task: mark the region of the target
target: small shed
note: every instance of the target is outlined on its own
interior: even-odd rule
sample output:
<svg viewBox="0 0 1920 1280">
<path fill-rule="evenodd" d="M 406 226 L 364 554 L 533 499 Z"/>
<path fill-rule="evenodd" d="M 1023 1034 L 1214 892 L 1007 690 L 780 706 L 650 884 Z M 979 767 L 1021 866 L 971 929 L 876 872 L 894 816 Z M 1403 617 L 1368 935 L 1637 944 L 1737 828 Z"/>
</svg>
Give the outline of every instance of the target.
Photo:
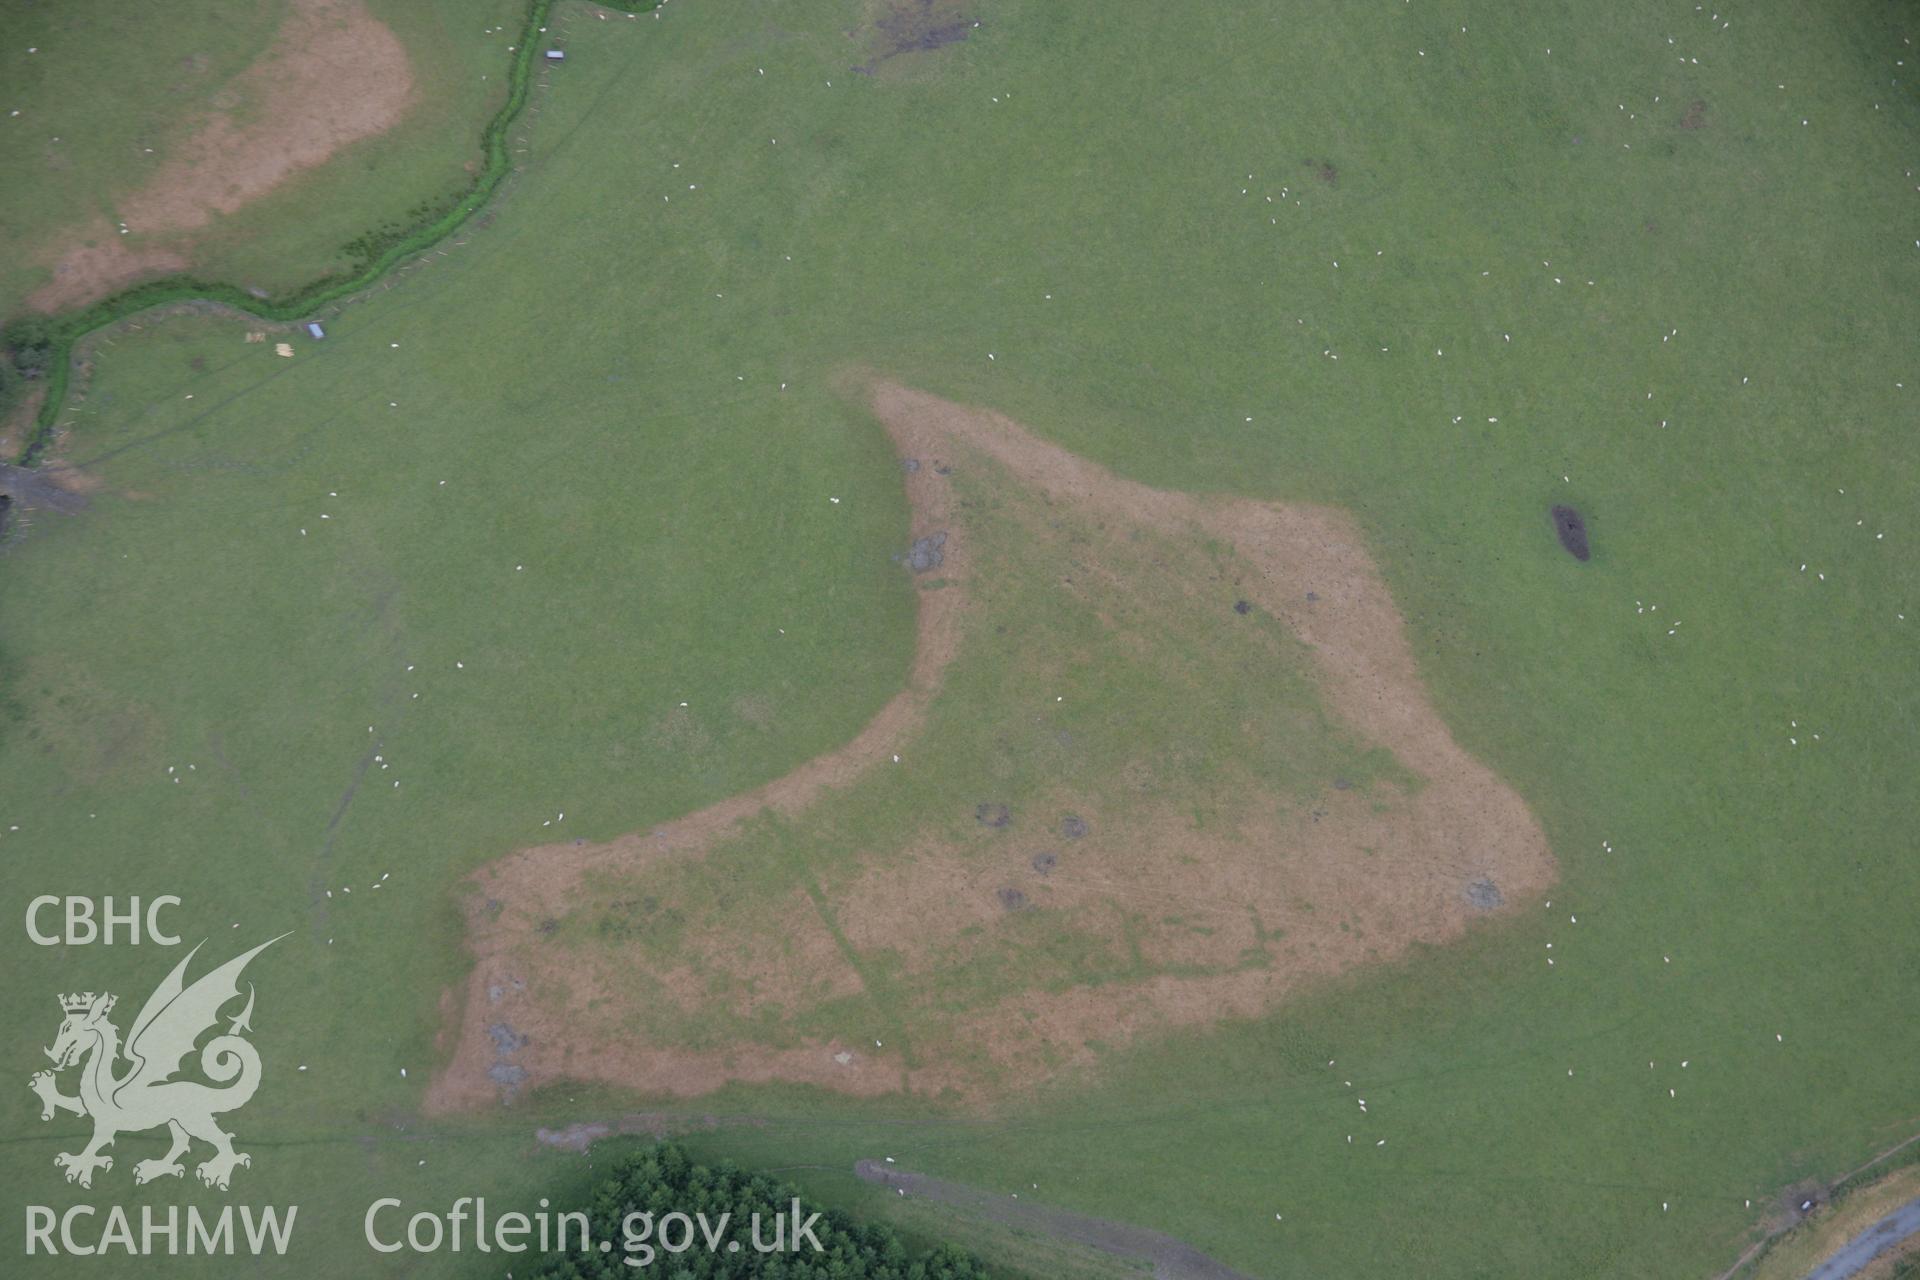
<svg viewBox="0 0 1920 1280">
<path fill-rule="evenodd" d="M 564 51 L 556 48 L 550 48 L 544 52 L 546 60 L 550 62 L 563 62 L 566 56 Z"/>
<path fill-rule="evenodd" d="M 325 331 L 319 322 L 309 322 L 306 326 L 306 330 L 311 337 L 316 340 L 321 340 L 325 338 Z"/>
</svg>

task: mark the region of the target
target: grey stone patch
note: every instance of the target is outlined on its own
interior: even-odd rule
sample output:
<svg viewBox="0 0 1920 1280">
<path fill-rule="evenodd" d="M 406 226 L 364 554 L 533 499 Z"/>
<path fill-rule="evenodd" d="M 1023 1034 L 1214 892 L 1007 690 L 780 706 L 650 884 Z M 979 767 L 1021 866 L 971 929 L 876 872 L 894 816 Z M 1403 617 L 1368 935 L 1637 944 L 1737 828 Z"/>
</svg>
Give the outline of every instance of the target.
<svg viewBox="0 0 1920 1280">
<path fill-rule="evenodd" d="M 906 560 L 913 573 L 923 573 L 940 566 L 944 557 L 944 547 L 948 536 L 946 532 L 942 531 L 915 539 Z"/>
<path fill-rule="evenodd" d="M 587 1151 L 594 1141 L 612 1134 L 614 1129 L 608 1124 L 595 1122 L 574 1124 L 562 1129 L 551 1129 L 543 1127 L 536 1130 L 536 1138 L 541 1144 L 583 1153 Z"/>
<path fill-rule="evenodd" d="M 584 1153 L 599 1139 L 616 1135 L 645 1135 L 657 1140 L 678 1134 L 714 1130 L 724 1127 L 765 1127 L 764 1119 L 749 1117 L 730 1117 L 723 1119 L 713 1115 L 692 1116 L 659 1112 L 642 1112 L 623 1115 L 615 1122 L 592 1121 L 575 1123 L 562 1128 L 539 1127 L 534 1135 L 542 1145 Z"/>
<path fill-rule="evenodd" d="M 910 474 L 917 472 L 920 468 L 921 464 L 919 460 L 914 458 L 902 459 L 902 468 L 905 473 Z"/>
<path fill-rule="evenodd" d="M 529 1037 L 516 1031 L 506 1022 L 497 1022 L 488 1026 L 487 1033 L 494 1047 L 496 1054 L 505 1055 L 516 1052 L 530 1043 Z"/>
<path fill-rule="evenodd" d="M 1076 815 L 1067 815 L 1063 820 L 1061 826 L 1062 833 L 1067 839 L 1082 839 L 1090 833 L 1090 827 L 1086 820 Z"/>
<path fill-rule="evenodd" d="M 1309 591 L 1305 593 L 1305 600 L 1310 603 L 1314 603 L 1318 601 L 1320 597 L 1316 591 Z"/>
<path fill-rule="evenodd" d="M 1502 906 L 1504 901 L 1503 895 L 1491 879 L 1482 877 L 1468 883 L 1463 893 L 1470 905 L 1481 910 L 1491 910 Z"/>
<path fill-rule="evenodd" d="M 1057 865 L 1057 856 L 1051 852 L 1040 852 L 1033 855 L 1031 859 L 1031 864 L 1034 870 L 1043 876 L 1050 875 Z"/>
<path fill-rule="evenodd" d="M 1336 777 L 1333 782 L 1335 790 L 1344 791 L 1351 789 L 1354 785 L 1349 779 L 1342 777 Z"/>
<path fill-rule="evenodd" d="M 504 989 L 498 984 L 490 984 L 487 989 L 488 1001 L 496 1003 L 504 997 Z"/>
<path fill-rule="evenodd" d="M 1236 613 L 1244 616 L 1250 613 L 1252 607 L 1250 601 L 1243 598 L 1237 600 L 1233 606 Z"/>
<path fill-rule="evenodd" d="M 9 505 L 16 505 L 23 510 L 41 509 L 70 514 L 85 510 L 90 505 L 86 497 L 63 488 L 45 470 L 0 464 L 0 495 L 9 499 Z"/>
<path fill-rule="evenodd" d="M 530 1043 L 529 1037 L 517 1031 L 503 1020 L 487 1025 L 486 1031 L 493 1048 L 495 1060 L 487 1069 L 488 1078 L 500 1087 L 500 1100 L 503 1105 L 512 1103 L 521 1085 L 529 1079 L 527 1068 L 504 1060 Z M 498 1000 L 504 995 L 504 988 L 498 984 L 488 986 L 489 999 Z M 524 980 L 515 978 L 509 980 L 514 990 L 521 993 L 525 990 Z"/>
<path fill-rule="evenodd" d="M 1009 886 L 1003 887 L 996 891 L 996 896 L 1002 907 L 1009 911 L 1018 911 L 1028 906 L 1028 898 L 1021 890 Z"/>
<path fill-rule="evenodd" d="M 983 825 L 997 829 L 1007 827 L 1011 821 L 1011 812 L 1008 806 L 1003 803 L 982 803 L 976 807 L 976 820 Z"/>
</svg>

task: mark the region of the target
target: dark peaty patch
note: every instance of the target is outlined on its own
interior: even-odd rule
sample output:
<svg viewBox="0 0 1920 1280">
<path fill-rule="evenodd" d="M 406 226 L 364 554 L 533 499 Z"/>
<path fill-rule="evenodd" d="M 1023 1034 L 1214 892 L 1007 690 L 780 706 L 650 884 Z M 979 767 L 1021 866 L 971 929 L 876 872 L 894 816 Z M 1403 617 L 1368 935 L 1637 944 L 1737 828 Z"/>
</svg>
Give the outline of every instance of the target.
<svg viewBox="0 0 1920 1280">
<path fill-rule="evenodd" d="M 1579 511 L 1571 507 L 1563 505 L 1556 505 L 1550 510 L 1556 533 L 1562 546 L 1579 561 L 1585 562 L 1591 557 L 1587 528 Z"/>
</svg>

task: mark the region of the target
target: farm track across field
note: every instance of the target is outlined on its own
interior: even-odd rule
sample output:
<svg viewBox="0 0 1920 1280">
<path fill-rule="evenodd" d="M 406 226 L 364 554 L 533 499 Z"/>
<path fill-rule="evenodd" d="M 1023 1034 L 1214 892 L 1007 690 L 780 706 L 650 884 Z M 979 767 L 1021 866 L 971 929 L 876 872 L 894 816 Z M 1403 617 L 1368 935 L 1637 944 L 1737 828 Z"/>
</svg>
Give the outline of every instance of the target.
<svg viewBox="0 0 1920 1280">
<path fill-rule="evenodd" d="M 994 1194 L 964 1184 L 898 1169 L 870 1159 L 857 1162 L 854 1173 L 863 1181 L 979 1214 L 1001 1225 L 1034 1231 L 1051 1237 L 1152 1264 L 1155 1280 L 1247 1280 L 1244 1276 L 1179 1239 L 1157 1232 Z"/>
<path fill-rule="evenodd" d="M 1880 1219 L 1847 1242 L 1843 1248 L 1830 1256 L 1808 1276 L 1807 1280 L 1845 1280 L 1858 1273 L 1883 1253 L 1920 1234 L 1920 1197 L 1916 1197 Z"/>
</svg>

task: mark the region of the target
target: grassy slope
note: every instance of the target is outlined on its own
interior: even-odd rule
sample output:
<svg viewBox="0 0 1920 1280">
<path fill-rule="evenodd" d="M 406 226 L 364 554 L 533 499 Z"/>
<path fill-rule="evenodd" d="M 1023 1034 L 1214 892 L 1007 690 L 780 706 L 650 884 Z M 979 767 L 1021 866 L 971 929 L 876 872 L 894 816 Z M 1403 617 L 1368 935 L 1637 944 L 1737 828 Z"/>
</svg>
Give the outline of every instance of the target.
<svg viewBox="0 0 1920 1280">
<path fill-rule="evenodd" d="M 86 0 L 67 6 L 32 5 L 10 0 L 0 8 L 7 39 L 0 51 L 0 84 L 9 86 L 0 109 L 0 170 L 17 179 L 0 185 L 0 238 L 18 249 L 0 260 L 0 316 L 12 315 L 48 276 L 45 253 L 95 216 L 117 222 L 116 203 L 152 177 L 236 76 L 272 45 L 285 2 L 235 7 L 220 0 L 129 7 Z M 406 45 L 416 82 L 415 107 L 392 132 L 347 147 L 321 168 L 303 175 L 263 199 L 188 236 L 125 236 L 132 249 L 155 244 L 187 251 L 195 275 L 280 292 L 346 265 L 341 246 L 423 201 L 443 199 L 466 186 L 465 165 L 477 156 L 475 132 L 504 94 L 504 73 L 524 6 L 519 0 L 487 0 L 478 6 L 439 0 L 424 4 L 374 0 L 368 6 Z"/>
<path fill-rule="evenodd" d="M 907 1164 L 1173 1230 L 1255 1274 L 1574 1275 L 1699 1274 L 1737 1254 L 1757 1201 L 1788 1180 L 1849 1167 L 1913 1118 L 1920 1033 L 1884 1003 L 1919 974 L 1904 816 L 1914 749 L 1913 561 L 1896 518 L 1920 496 L 1907 430 L 1915 282 L 1902 166 L 1914 110 L 1890 80 L 1904 31 L 1764 10 L 1709 36 L 1704 13 L 1478 6 L 1215 12 L 1109 5 L 1096 27 L 1031 4 L 1003 3 L 968 44 L 871 82 L 844 74 L 852 19 L 689 11 L 585 34 L 538 127 L 532 168 L 474 246 L 340 319 L 332 341 L 279 362 L 226 326 L 177 323 L 109 351 L 75 448 L 122 496 L 13 548 L 0 644 L 12 725 L 1 747 L 10 892 L 182 892 L 207 928 L 302 929 L 261 973 L 263 1051 L 314 1071 L 275 1077 L 241 1122 L 262 1157 L 247 1199 L 294 1195 L 337 1218 L 299 1275 L 363 1265 L 351 1223 L 367 1195 L 550 1191 L 561 1160 L 522 1161 L 524 1124 L 393 1127 L 418 1099 L 438 988 L 457 972 L 447 879 L 565 810 L 582 835 L 608 834 L 716 798 L 845 736 L 890 692 L 906 660 L 909 597 L 886 562 L 904 523 L 884 442 L 825 393 L 827 371 L 855 359 L 1021 416 L 1038 430 L 1151 483 L 1340 500 L 1367 521 L 1456 731 L 1518 784 L 1550 827 L 1567 881 L 1537 920 L 1355 981 L 1268 1022 L 1133 1055 L 1107 1079 L 989 1124 L 763 1092 L 713 1102 L 793 1119 L 703 1139 L 705 1151 L 828 1166 L 883 1150 Z M 11 937 L 6 1011 L 28 1040 L 51 1033 L 61 986 L 151 983 L 153 952 L 43 953 Z M 759 687 L 782 711 L 772 736 L 714 714 L 710 750 L 666 758 L 643 750 L 649 718 Z M 20 1091 L 0 1100 L 8 1184 L 58 1205 L 47 1139 Z M 364 787 L 322 863 L 323 832 L 373 724 L 395 768 Z M 1599 552 L 1579 568 L 1550 543 L 1543 507 L 1568 496 L 1587 512 Z M 395 884 L 316 919 L 305 890 L 393 870 Z M 1365 1087 L 1381 1148 L 1357 1144 L 1348 1078 Z M 1674 128 L 1694 98 L 1710 103 L 1707 129 Z M 552 1098 L 556 1114 L 631 1104 Z"/>
</svg>

